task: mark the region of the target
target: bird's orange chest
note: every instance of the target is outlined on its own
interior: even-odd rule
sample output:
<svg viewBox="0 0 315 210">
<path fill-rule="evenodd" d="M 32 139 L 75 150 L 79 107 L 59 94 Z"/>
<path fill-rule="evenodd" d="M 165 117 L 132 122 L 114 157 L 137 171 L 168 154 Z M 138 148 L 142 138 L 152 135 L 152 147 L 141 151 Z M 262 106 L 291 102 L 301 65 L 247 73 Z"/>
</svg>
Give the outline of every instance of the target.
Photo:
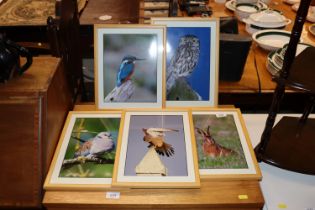
<svg viewBox="0 0 315 210">
<path fill-rule="evenodd" d="M 145 141 L 146 141 L 153 144 L 155 147 L 162 147 L 163 145 L 163 141 L 162 137 L 152 137 L 148 135 L 147 135 L 144 137 Z"/>
</svg>

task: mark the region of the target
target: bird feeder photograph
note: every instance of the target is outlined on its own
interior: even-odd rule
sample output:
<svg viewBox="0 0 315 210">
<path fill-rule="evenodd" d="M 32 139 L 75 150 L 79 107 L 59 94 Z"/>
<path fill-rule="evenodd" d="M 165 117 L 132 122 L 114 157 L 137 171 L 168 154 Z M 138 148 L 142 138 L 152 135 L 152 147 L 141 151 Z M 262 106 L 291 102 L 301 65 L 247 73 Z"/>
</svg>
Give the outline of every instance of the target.
<svg viewBox="0 0 315 210">
<path fill-rule="evenodd" d="M 92 111 L 71 111 L 69 113 L 52 161 L 47 177 L 44 184 L 44 189 L 56 189 L 61 190 L 66 189 L 87 190 L 85 189 L 96 190 L 101 190 L 111 186 L 114 164 L 121 117 L 121 112 L 107 111 L 108 112 Z"/>
<path fill-rule="evenodd" d="M 127 111 L 123 112 L 121 128 L 122 128 L 118 142 L 112 185 L 114 186 L 136 188 L 199 188 L 200 184 L 197 160 L 196 145 L 192 137 L 191 116 L 188 111 L 180 110 L 165 110 L 161 111 L 153 110 L 148 110 L 144 111 Z"/>
<path fill-rule="evenodd" d="M 162 108 L 164 102 L 163 85 L 165 54 L 164 50 L 165 38 L 165 26 L 135 25 L 109 25 L 94 25 L 94 31 L 95 87 L 95 101 L 98 109 L 146 108 Z"/>
<path fill-rule="evenodd" d="M 241 113 L 238 108 L 218 108 L 214 109 L 200 108 L 192 108 L 193 128 L 197 147 L 199 171 L 201 178 L 206 178 L 220 180 L 261 180 L 262 176 L 247 132 Z"/>
<path fill-rule="evenodd" d="M 213 18 L 180 18 L 176 17 L 172 18 L 155 17 L 150 19 L 153 25 L 166 25 L 166 34 L 167 38 L 166 43 L 166 71 L 165 82 L 166 86 L 165 90 L 166 100 L 166 107 L 189 107 L 193 106 L 198 107 L 213 107 L 217 106 L 218 90 L 218 74 L 219 24 L 217 19 Z"/>
</svg>

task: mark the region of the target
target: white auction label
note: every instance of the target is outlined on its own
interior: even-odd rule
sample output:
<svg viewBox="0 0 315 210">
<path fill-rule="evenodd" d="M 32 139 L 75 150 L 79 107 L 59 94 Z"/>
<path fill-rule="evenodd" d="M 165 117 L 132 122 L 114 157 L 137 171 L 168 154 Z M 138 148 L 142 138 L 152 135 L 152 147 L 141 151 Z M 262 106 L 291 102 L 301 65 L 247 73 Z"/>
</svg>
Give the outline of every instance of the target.
<svg viewBox="0 0 315 210">
<path fill-rule="evenodd" d="M 120 192 L 106 192 L 106 198 L 109 199 L 119 199 L 120 197 Z"/>
</svg>

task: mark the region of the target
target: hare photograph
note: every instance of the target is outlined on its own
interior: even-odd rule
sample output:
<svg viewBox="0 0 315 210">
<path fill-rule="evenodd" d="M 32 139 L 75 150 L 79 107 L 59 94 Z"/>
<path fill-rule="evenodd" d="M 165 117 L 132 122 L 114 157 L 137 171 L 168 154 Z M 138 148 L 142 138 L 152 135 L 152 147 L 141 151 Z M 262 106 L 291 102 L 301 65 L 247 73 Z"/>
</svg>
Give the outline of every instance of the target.
<svg viewBox="0 0 315 210">
<path fill-rule="evenodd" d="M 119 26 L 113 27 L 108 26 L 105 28 L 96 28 L 97 34 L 97 51 L 98 57 L 97 72 L 97 95 L 100 108 L 132 107 L 132 105 L 139 107 L 154 106 L 160 107 L 162 96 L 161 92 L 162 88 L 163 54 L 163 28 L 139 27 L 141 26 L 127 27 Z"/>
<path fill-rule="evenodd" d="M 256 174 L 255 163 L 252 155 L 250 151 L 249 143 L 244 135 L 243 128 L 238 118 L 239 116 L 237 111 L 193 111 L 193 116 L 194 132 L 196 140 L 199 166 L 200 172 L 201 175 L 230 174 Z"/>
<path fill-rule="evenodd" d="M 127 111 L 125 119 L 128 123 L 124 125 L 124 134 L 120 143 L 122 143 L 120 152 L 118 173 L 122 178 L 122 180 L 128 180 L 128 179 L 139 182 L 154 182 L 158 181 L 162 182 L 177 181 L 184 181 L 196 176 L 194 173 L 194 164 L 190 130 L 189 124 L 187 120 L 188 113 L 168 113 L 156 112 L 148 113 L 144 112 L 140 113 L 131 113 Z"/>
<path fill-rule="evenodd" d="M 64 187 L 74 184 L 78 186 L 86 184 L 98 184 L 102 185 L 111 183 L 115 157 L 117 141 L 120 123 L 121 113 L 110 113 L 106 114 L 102 113 L 90 113 L 70 112 L 68 119 L 68 125 L 65 129 L 64 134 L 57 151 L 51 178 L 48 184 L 52 186 L 60 184 Z"/>
<path fill-rule="evenodd" d="M 182 19 L 174 18 L 167 19 L 161 18 L 153 18 L 152 22 L 155 24 L 167 24 L 167 41 L 166 64 L 166 95 L 167 105 L 182 105 L 184 106 L 193 103 L 200 105 L 215 105 L 215 99 L 216 67 L 216 22 L 208 19 L 194 19 L 186 18 Z"/>
</svg>

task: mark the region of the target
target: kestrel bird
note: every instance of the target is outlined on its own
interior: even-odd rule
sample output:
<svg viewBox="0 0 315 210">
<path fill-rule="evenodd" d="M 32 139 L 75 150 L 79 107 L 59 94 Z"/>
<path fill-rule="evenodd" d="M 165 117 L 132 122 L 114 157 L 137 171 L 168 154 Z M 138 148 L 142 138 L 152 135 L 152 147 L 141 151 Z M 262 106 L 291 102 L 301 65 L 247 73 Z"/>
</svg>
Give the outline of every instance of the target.
<svg viewBox="0 0 315 210">
<path fill-rule="evenodd" d="M 75 153 L 75 157 L 83 156 L 84 157 L 99 157 L 105 153 L 108 152 L 112 151 L 115 147 L 115 145 L 110 132 L 100 132 L 94 137 L 86 141 L 83 140 L 75 137 L 72 137 L 82 142 L 84 143 L 77 149 Z"/>
<path fill-rule="evenodd" d="M 179 131 L 174 129 L 160 128 L 149 128 L 147 129 L 143 128 L 144 136 L 143 140 L 149 143 L 149 146 L 147 147 L 151 147 L 153 146 L 158 154 L 163 156 L 165 155 L 168 157 L 173 155 L 174 153 L 174 148 L 169 144 L 165 142 L 165 132 L 169 132 L 174 131 L 172 132 L 177 132 Z"/>
<path fill-rule="evenodd" d="M 193 71 L 198 63 L 200 51 L 200 43 L 199 38 L 193 35 L 186 35 L 182 37 L 181 37 L 177 48 L 176 51 L 171 59 L 170 63 L 167 69 L 167 78 L 166 83 L 167 93 L 169 93 L 171 89 L 174 85 L 177 79 L 181 77 L 188 77 Z"/>
</svg>

